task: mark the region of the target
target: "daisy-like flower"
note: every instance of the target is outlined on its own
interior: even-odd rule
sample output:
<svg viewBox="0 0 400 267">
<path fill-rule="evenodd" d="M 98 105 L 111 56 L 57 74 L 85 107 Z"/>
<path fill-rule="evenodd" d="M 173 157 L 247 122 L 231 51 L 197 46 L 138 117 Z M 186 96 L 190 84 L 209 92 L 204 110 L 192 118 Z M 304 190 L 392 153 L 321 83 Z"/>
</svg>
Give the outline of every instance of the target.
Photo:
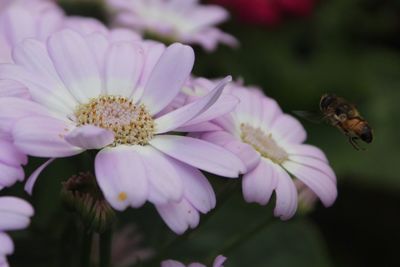
<svg viewBox="0 0 400 267">
<path fill-rule="evenodd" d="M 12 254 L 14 250 L 14 246 L 11 238 L 3 231 L 10 231 L 22 229 L 26 228 L 30 223 L 30 218 L 34 212 L 32 206 L 24 200 L 14 197 L 0 197 L 0 267 L 9 267 L 6 256 Z"/>
<path fill-rule="evenodd" d="M 82 33 L 88 33 L 99 32 L 109 35 L 112 40 L 140 40 L 140 36 L 130 31 L 118 29 L 109 32 L 103 24 L 96 20 L 90 18 L 74 17 L 66 17 L 63 12 L 54 2 L 45 0 L 15 0 L 4 3 L 0 8 L 0 62 L 13 62 L 11 50 L 13 46 L 25 39 L 34 37 L 44 41 L 50 34 L 59 29 L 66 28 L 74 29 Z M 0 129 L 0 189 L 13 185 L 16 181 L 20 181 L 24 179 L 24 172 L 22 166 L 27 163 L 27 157 L 14 146 L 11 134 L 10 121 L 2 121 Z M 30 94 L 27 88 L 21 83 L 11 80 L 0 80 L 0 97 L 15 97 L 30 98 Z"/>
<path fill-rule="evenodd" d="M 183 263 L 173 260 L 166 260 L 161 263 L 161 267 L 186 267 Z M 223 267 L 223 265 L 227 258 L 222 255 L 218 255 L 220 256 L 217 256 L 213 263 L 212 267 Z M 207 267 L 203 264 L 195 262 L 188 265 L 186 266 L 189 267 Z"/>
<path fill-rule="evenodd" d="M 274 191 L 276 195 L 275 215 L 284 220 L 291 218 L 295 214 L 298 204 L 298 194 L 293 179 L 298 179 L 314 192 L 326 207 L 332 205 L 337 196 L 336 177 L 334 172 L 330 166 L 326 157 L 322 151 L 316 147 L 303 143 L 306 138 L 306 132 L 298 120 L 291 116 L 282 112 L 276 101 L 263 95 L 259 90 L 246 88 L 239 85 L 231 85 L 226 92 L 240 98 L 240 102 L 231 113 L 218 118 L 213 121 L 222 130 L 203 133 L 198 136 L 202 139 L 217 144 L 231 151 L 241 158 L 248 170 L 243 176 L 242 184 L 244 197 L 247 202 L 254 202 L 264 205 L 268 203 Z"/>
<path fill-rule="evenodd" d="M 30 156 L 56 158 L 73 156 L 89 149 L 101 149 L 95 160 L 95 170 L 98 183 L 107 201 L 117 210 L 123 210 L 129 206 L 138 208 L 148 200 L 155 204 L 161 213 L 172 204 L 180 205 L 177 212 L 192 207 L 201 212 L 206 212 L 213 207 L 215 195 L 209 191 L 209 184 L 195 188 L 193 180 L 198 184 L 206 183 L 205 178 L 197 169 L 228 177 L 237 177 L 239 173 L 245 171 L 245 166 L 234 154 L 216 145 L 195 138 L 170 134 L 194 120 L 198 122 L 207 121 L 222 115 L 219 109 L 211 115 L 208 111 L 219 97 L 225 85 L 231 80 L 230 76 L 220 82 L 210 93 L 194 102 L 170 112 L 163 112 L 180 91 L 191 72 L 194 62 L 194 53 L 191 47 L 176 43 L 166 48 L 162 44 L 151 42 L 113 42 L 105 36 L 97 33 L 85 36 L 71 30 L 64 30 L 54 34 L 45 42 L 28 38 L 13 49 L 13 64 L 0 65 L 0 79 L 12 79 L 23 84 L 28 88 L 32 101 L 18 98 L 0 98 L 0 122 L 7 121 L 11 124 L 14 142 L 17 148 Z M 30 193 L 39 174 L 51 161 L 50 159 L 29 178 L 25 189 Z M 189 224 L 182 224 L 172 230 L 180 233 L 184 227 L 195 225 L 191 219 Z M 232 109 L 238 102 L 228 101 L 224 104 Z M 168 221 L 169 226 L 176 224 Z"/>
<path fill-rule="evenodd" d="M 108 5 L 115 15 L 114 24 L 129 27 L 137 31 L 154 35 L 172 42 L 176 41 L 189 44 L 198 44 L 208 51 L 215 50 L 219 42 L 232 46 L 236 46 L 237 42 L 234 37 L 219 30 L 214 26 L 228 19 L 228 12 L 221 7 L 212 5 L 200 5 L 198 0 L 155 0 L 151 1 L 145 0 L 107 0 Z"/>
</svg>

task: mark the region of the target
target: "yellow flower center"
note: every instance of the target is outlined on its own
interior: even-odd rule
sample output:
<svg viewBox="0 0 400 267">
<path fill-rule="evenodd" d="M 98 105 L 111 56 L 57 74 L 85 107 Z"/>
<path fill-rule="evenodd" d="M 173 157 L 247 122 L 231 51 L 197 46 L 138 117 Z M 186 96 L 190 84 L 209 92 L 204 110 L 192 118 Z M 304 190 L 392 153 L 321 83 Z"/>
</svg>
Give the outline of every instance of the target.
<svg viewBox="0 0 400 267">
<path fill-rule="evenodd" d="M 255 128 L 247 124 L 242 123 L 240 127 L 241 129 L 241 135 L 242 141 L 250 145 L 264 157 L 269 159 L 278 164 L 282 163 L 288 159 L 288 155 L 286 151 L 278 145 L 272 137 L 272 134 L 266 134 L 263 130 L 259 128 Z"/>
<path fill-rule="evenodd" d="M 154 121 L 144 105 L 137 106 L 130 100 L 124 97 L 116 96 L 100 96 L 100 97 L 90 100 L 89 103 L 79 105 L 75 112 L 76 121 L 78 126 L 88 125 L 92 125 L 113 131 L 115 136 L 115 139 L 113 145 L 123 144 L 132 145 L 146 145 L 153 138 L 155 129 Z"/>
</svg>

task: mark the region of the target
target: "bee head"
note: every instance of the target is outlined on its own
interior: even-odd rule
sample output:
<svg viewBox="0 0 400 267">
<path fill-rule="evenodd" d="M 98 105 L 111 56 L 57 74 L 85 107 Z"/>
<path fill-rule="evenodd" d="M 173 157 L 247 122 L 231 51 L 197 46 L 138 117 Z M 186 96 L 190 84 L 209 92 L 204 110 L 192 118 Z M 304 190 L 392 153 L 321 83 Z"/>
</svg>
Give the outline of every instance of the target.
<svg viewBox="0 0 400 267">
<path fill-rule="evenodd" d="M 362 129 L 360 135 L 360 137 L 363 141 L 367 143 L 371 143 L 373 139 L 373 136 L 371 127 L 367 124 L 365 124 Z"/>
<path fill-rule="evenodd" d="M 329 94 L 325 94 L 321 97 L 320 104 L 320 109 L 323 110 L 324 110 L 335 101 L 336 97 L 334 94 L 331 94 L 327 93 Z"/>
</svg>

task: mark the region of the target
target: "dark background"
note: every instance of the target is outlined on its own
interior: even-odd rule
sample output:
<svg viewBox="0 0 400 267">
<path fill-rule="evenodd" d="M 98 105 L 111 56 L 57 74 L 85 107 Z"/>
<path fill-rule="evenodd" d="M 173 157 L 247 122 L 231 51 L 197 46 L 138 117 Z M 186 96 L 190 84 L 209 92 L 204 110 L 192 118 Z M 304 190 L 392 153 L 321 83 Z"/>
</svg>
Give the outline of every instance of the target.
<svg viewBox="0 0 400 267">
<path fill-rule="evenodd" d="M 219 202 L 217 210 L 210 215 L 202 218 L 202 223 L 196 231 L 178 239 L 165 227 L 153 208 L 149 205 L 139 210 L 131 209 L 118 216 L 117 229 L 134 222 L 144 238 L 143 246 L 158 250 L 173 242 L 161 256 L 187 261 L 208 261 L 223 251 L 229 259 L 226 266 L 277 267 L 350 266 L 355 267 L 400 266 L 400 179 L 397 168 L 400 163 L 399 143 L 400 133 L 399 115 L 400 87 L 400 0 L 327 0 L 318 2 L 313 12 L 305 17 L 286 17 L 279 25 L 269 26 L 248 25 L 233 18 L 221 27 L 238 38 L 241 44 L 240 48 L 234 49 L 221 46 L 216 52 L 209 54 L 196 47 L 196 61 L 195 74 L 212 78 L 230 74 L 237 78 L 243 78 L 246 84 L 261 86 L 266 94 L 276 99 L 287 113 L 293 110 L 317 110 L 320 96 L 326 92 L 331 92 L 349 99 L 357 105 L 361 113 L 374 129 L 375 138 L 372 144 L 366 145 L 367 151 L 355 151 L 340 132 L 330 126 L 302 121 L 308 133 L 308 143 L 318 146 L 325 151 L 338 177 L 339 196 L 333 207 L 326 209 L 319 204 L 309 215 L 299 215 L 287 223 L 271 218 L 273 203 L 265 207 L 245 203 L 242 198 L 239 181 L 231 182 L 214 177 L 210 178 L 218 193 Z M 64 210 L 59 197 L 60 182 L 80 170 L 75 163 L 80 159 L 60 160 L 46 171 L 38 183 L 32 200 L 36 209 L 36 215 L 29 230 L 15 233 L 16 252 L 11 259 L 12 266 L 75 266 L 81 230 L 74 216 Z M 95 1 L 63 0 L 62 5 L 71 14 L 85 14 L 105 20 L 104 9 Z M 15 189 L 4 192 L 26 196 L 23 192 L 21 184 Z M 31 160 L 28 174 L 41 160 Z M 251 233 L 254 226 L 264 221 L 266 225 Z"/>
</svg>

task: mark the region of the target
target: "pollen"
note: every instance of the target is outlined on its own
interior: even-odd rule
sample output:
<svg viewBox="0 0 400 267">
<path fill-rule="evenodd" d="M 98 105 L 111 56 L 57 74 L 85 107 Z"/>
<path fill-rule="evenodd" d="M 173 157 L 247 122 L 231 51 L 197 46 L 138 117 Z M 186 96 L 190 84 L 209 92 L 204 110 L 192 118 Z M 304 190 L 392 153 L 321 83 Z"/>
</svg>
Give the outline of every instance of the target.
<svg viewBox="0 0 400 267">
<path fill-rule="evenodd" d="M 86 104 L 82 104 L 75 110 L 75 115 L 77 126 L 92 125 L 113 131 L 115 138 L 113 146 L 122 144 L 129 145 L 146 145 L 153 138 L 155 129 L 154 121 L 144 105 L 136 105 L 130 100 L 124 97 L 116 96 L 102 96 L 98 98 L 92 99 Z"/>
<path fill-rule="evenodd" d="M 269 159 L 278 164 L 282 163 L 288 159 L 288 155 L 286 151 L 276 143 L 271 134 L 266 134 L 263 130 L 259 128 L 255 128 L 247 124 L 242 123 L 240 127 L 241 129 L 241 137 L 242 141 L 250 145 L 264 157 Z"/>
<path fill-rule="evenodd" d="M 122 192 L 118 194 L 118 200 L 121 202 L 125 202 L 123 201 L 127 200 L 127 194 L 124 192 Z"/>
</svg>

